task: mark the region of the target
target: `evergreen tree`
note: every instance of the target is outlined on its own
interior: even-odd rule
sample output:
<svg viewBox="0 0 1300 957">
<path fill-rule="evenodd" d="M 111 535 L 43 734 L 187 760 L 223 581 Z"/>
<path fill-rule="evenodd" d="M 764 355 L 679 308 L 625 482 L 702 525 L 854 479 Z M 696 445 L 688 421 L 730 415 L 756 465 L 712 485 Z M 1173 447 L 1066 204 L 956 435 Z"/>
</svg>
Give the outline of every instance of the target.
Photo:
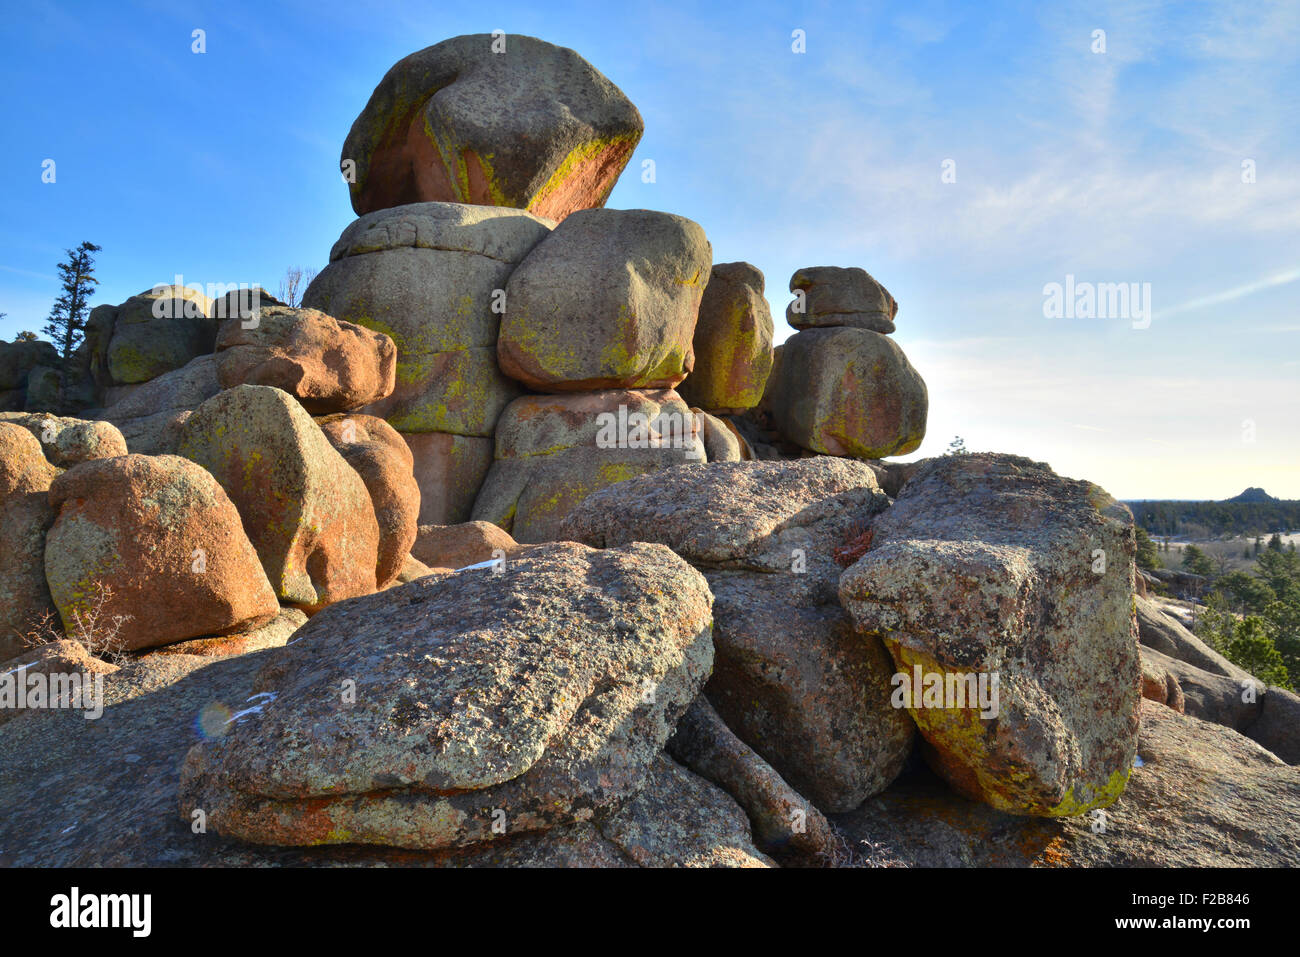
<svg viewBox="0 0 1300 957">
<path fill-rule="evenodd" d="M 1135 536 L 1137 549 L 1136 554 L 1136 563 L 1139 568 L 1153 570 L 1161 566 L 1157 548 L 1150 538 L 1145 529 L 1140 526 L 1135 526 Z"/>
<path fill-rule="evenodd" d="M 1209 577 L 1214 574 L 1214 565 L 1212 560 L 1197 546 L 1189 544 L 1185 549 L 1181 563 L 1183 569 L 1194 574 Z"/>
<path fill-rule="evenodd" d="M 59 353 L 62 367 L 59 390 L 59 403 L 63 404 L 65 385 L 71 371 L 73 355 L 83 339 L 85 324 L 89 314 L 89 299 L 99 281 L 94 275 L 94 254 L 103 248 L 86 240 L 75 250 L 66 250 L 67 259 L 57 265 L 63 293 L 55 300 L 43 333 L 53 341 Z"/>
</svg>

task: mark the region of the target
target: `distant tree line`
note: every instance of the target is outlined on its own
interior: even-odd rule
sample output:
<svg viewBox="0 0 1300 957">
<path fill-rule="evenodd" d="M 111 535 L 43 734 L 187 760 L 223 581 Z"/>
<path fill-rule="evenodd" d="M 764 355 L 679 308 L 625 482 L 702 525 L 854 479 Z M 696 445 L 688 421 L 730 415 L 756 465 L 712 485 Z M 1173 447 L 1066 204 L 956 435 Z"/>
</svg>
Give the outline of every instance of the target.
<svg viewBox="0 0 1300 957">
<path fill-rule="evenodd" d="M 1132 501 L 1126 503 L 1134 514 L 1135 522 L 1154 537 L 1175 537 L 1203 534 L 1207 537 L 1266 535 L 1300 529 L 1300 500 L 1271 502 L 1151 501 Z"/>
</svg>

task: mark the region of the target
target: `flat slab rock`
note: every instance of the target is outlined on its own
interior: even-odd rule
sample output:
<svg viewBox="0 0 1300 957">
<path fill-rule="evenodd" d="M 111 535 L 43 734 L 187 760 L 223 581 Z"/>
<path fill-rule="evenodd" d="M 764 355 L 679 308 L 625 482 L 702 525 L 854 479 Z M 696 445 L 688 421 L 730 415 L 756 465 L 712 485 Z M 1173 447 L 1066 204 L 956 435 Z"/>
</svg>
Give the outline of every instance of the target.
<svg viewBox="0 0 1300 957">
<path fill-rule="evenodd" d="M 265 651 L 225 660 L 178 655 L 137 660 L 104 677 L 105 711 L 98 721 L 70 711 L 25 712 L 0 729 L 0 762 L 8 772 L 0 777 L 0 866 L 442 867 L 681 866 L 766 867 L 773 863 L 753 846 L 745 813 L 725 792 L 661 755 L 650 762 L 645 788 L 602 821 L 562 825 L 540 833 L 510 834 L 472 848 L 433 852 L 350 845 L 307 848 L 254 845 L 227 839 L 212 830 L 197 835 L 175 812 L 181 761 L 188 750 L 247 706 L 256 675 L 275 652 Z"/>
<path fill-rule="evenodd" d="M 1054 819 L 1015 817 L 957 796 L 932 777 L 905 778 L 852 813 L 834 818 L 852 843 L 868 842 L 878 853 L 903 864 L 921 867 L 1037 866 L 1042 867 L 1295 867 L 1300 865 L 1300 769 L 1287 765 L 1240 733 L 1177 712 L 1150 700 L 1143 701 L 1137 765 L 1122 796 L 1112 806 L 1080 818 Z"/>
<path fill-rule="evenodd" d="M 272 844 L 363 843 L 429 849 L 471 845 L 507 832 L 528 832 L 592 819 L 612 810 L 643 787 L 649 767 L 712 669 L 711 594 L 702 576 L 662 546 L 639 544 L 605 552 L 560 542 L 535 548 L 507 562 L 500 574 L 484 568 L 428 578 L 327 609 L 304 626 L 258 677 L 258 702 L 223 735 L 196 746 L 187 757 L 181 784 L 181 815 L 202 809 L 212 830 L 244 840 Z"/>
<path fill-rule="evenodd" d="M 758 461 L 683 465 L 668 474 L 642 476 L 594 493 L 570 514 L 560 530 L 563 536 L 601 548 L 636 541 L 661 542 L 693 563 L 708 566 L 791 572 L 794 548 L 803 548 L 811 576 L 815 577 L 818 562 L 836 570 L 829 545 L 808 532 L 823 522 L 843 532 L 831 518 L 860 517 L 864 523 L 888 504 L 873 471 L 867 464 L 835 457 L 820 456 L 792 461 Z"/>
</svg>

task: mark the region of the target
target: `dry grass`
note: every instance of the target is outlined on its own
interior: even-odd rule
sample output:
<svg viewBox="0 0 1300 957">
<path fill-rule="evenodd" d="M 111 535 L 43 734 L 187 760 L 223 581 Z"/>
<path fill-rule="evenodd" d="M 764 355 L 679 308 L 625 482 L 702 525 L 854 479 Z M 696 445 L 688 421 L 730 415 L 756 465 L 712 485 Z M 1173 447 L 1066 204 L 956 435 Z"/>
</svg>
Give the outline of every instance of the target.
<svg viewBox="0 0 1300 957">
<path fill-rule="evenodd" d="M 125 654 L 120 633 L 125 624 L 131 620 L 131 616 L 118 614 L 110 615 L 105 609 L 110 604 L 113 593 L 111 587 L 97 581 L 94 595 L 86 608 L 72 610 L 71 627 L 65 631 L 58 616 L 47 611 L 32 621 L 26 633 L 21 636 L 23 643 L 30 649 L 64 640 L 72 640 L 82 645 L 91 656 L 112 663 L 119 661 Z"/>
</svg>

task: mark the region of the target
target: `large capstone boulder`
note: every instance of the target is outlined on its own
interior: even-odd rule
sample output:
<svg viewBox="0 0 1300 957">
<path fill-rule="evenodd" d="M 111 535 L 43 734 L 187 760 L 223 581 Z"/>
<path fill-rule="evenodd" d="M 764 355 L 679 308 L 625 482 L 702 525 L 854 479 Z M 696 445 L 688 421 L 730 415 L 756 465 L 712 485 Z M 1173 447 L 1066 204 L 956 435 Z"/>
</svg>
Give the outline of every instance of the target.
<svg viewBox="0 0 1300 957">
<path fill-rule="evenodd" d="M 925 738 L 924 752 L 934 768 L 957 792 L 1016 815 L 1073 816 L 1112 804 L 1122 792 L 1132 769 L 1137 740 L 1141 674 L 1134 609 L 1134 541 L 1131 514 L 1097 485 L 1058 477 L 1046 465 L 1006 454 L 966 454 L 931 459 L 906 485 L 893 505 L 872 522 L 870 548 L 840 579 L 840 596 L 862 635 L 881 638 L 906 682 L 897 689 Z"/>
<path fill-rule="evenodd" d="M 662 542 L 704 571 L 714 593 L 716 664 L 707 689 L 712 703 L 736 734 L 775 768 L 783 778 L 825 812 L 845 812 L 886 787 L 900 772 L 911 748 L 915 728 L 906 712 L 891 705 L 892 661 L 878 640 L 856 635 L 836 596 L 840 570 L 835 553 L 889 503 L 868 465 L 828 457 L 816 457 L 790 462 L 753 462 L 695 465 L 628 481 L 593 494 L 569 515 L 559 535 L 602 548 L 635 541 Z"/>
<path fill-rule="evenodd" d="M 397 349 L 388 336 L 312 309 L 296 309 L 284 306 L 260 306 L 256 322 L 233 318 L 223 322 L 215 343 L 218 379 L 223 389 L 243 384 L 274 386 L 296 397 L 310 413 L 321 414 L 351 411 L 391 395 L 395 385 Z"/>
<path fill-rule="evenodd" d="M 714 264 L 700 304 L 693 342 L 694 368 L 677 390 L 689 404 L 720 414 L 735 414 L 756 406 L 761 399 L 772 367 L 774 326 L 769 306 L 764 295 L 764 276 L 756 267 L 744 262 Z"/>
<path fill-rule="evenodd" d="M 45 538 L 55 514 L 49 503 L 48 490 L 60 471 L 46 460 L 39 442 L 28 430 L 15 423 L 0 421 L 0 663 L 27 651 L 29 637 L 40 630 L 41 622 L 51 620 L 55 613 L 44 575 Z"/>
<path fill-rule="evenodd" d="M 124 456 L 85 462 L 63 473 L 52 484 L 48 498 L 59 514 L 47 536 L 43 568 L 66 632 L 99 654 L 135 650 L 200 636 L 232 633 L 264 625 L 279 612 L 278 603 L 233 503 L 211 475 L 191 461 L 174 456 Z"/>
<path fill-rule="evenodd" d="M 683 217 L 652 210 L 583 210 L 564 221 L 524 259 L 509 278 L 497 354 L 503 372 L 531 388 L 548 393 L 619 388 L 670 388 L 682 381 L 695 365 L 692 342 L 700 304 L 711 266 L 712 252 L 701 226 Z"/>
<path fill-rule="evenodd" d="M 807 450 L 834 455 L 873 459 L 914 452 L 924 439 L 928 409 L 928 393 L 924 382 L 897 344 L 886 335 L 859 328 L 817 328 L 796 333 L 782 344 L 781 357 L 769 382 L 769 398 L 775 425 L 783 437 Z"/>
<path fill-rule="evenodd" d="M 698 431 L 698 420 L 675 392 L 667 390 L 614 390 L 566 395 L 524 396 L 512 403 L 501 416 L 496 433 L 495 459 L 475 502 L 472 519 L 495 523 L 523 544 L 557 540 L 561 522 L 575 506 L 594 491 L 639 475 L 705 459 Z"/>
<path fill-rule="evenodd" d="M 215 832 L 255 843 L 302 845 L 353 843 L 445 849 L 602 818 L 638 792 L 682 713 L 699 692 L 712 663 L 710 594 L 702 576 L 664 547 L 644 544 L 604 552 L 559 542 L 530 550 L 496 574 L 485 568 L 426 578 L 318 613 L 271 661 L 258 680 L 258 700 L 219 736 L 196 746 L 186 758 L 181 785 L 182 816 L 201 808 Z"/>
<path fill-rule="evenodd" d="M 203 293 L 189 287 L 159 285 L 118 305 L 112 314 L 101 314 L 106 325 L 111 321 L 112 333 L 106 348 L 107 370 L 113 384 L 143 383 L 169 371 L 182 368 L 195 357 L 213 352 L 218 322 L 208 316 L 212 304 Z"/>
<path fill-rule="evenodd" d="M 834 326 L 864 329 L 883 334 L 894 333 L 898 304 L 885 288 L 864 270 L 857 267 L 846 268 L 829 266 L 799 268 L 792 276 L 788 289 L 797 296 L 787 308 L 786 317 L 788 324 L 797 329 Z"/>
<path fill-rule="evenodd" d="M 416 539 L 420 500 L 420 491 L 413 474 L 413 455 L 403 438 L 384 421 L 372 416 L 357 414 L 338 414 L 318 420 L 326 437 L 360 476 L 369 492 L 379 526 L 380 538 L 376 576 L 378 588 L 382 588 L 396 579 Z"/>
<path fill-rule="evenodd" d="M 328 439 L 296 399 L 273 387 L 246 385 L 224 391 L 204 403 L 184 424 L 179 453 L 211 471 L 236 506 L 278 598 L 311 609 L 375 591 L 380 532 L 370 495 L 361 477 L 331 445 Z"/>
<path fill-rule="evenodd" d="M 450 39 L 404 58 L 389 70 L 354 123 L 344 145 L 340 162 L 349 181 L 353 208 L 359 215 L 408 203 L 439 201 L 519 208 L 559 221 L 576 210 L 602 206 L 643 132 L 643 122 L 636 108 L 617 87 L 576 52 L 529 36 L 477 34 Z"/>
</svg>

